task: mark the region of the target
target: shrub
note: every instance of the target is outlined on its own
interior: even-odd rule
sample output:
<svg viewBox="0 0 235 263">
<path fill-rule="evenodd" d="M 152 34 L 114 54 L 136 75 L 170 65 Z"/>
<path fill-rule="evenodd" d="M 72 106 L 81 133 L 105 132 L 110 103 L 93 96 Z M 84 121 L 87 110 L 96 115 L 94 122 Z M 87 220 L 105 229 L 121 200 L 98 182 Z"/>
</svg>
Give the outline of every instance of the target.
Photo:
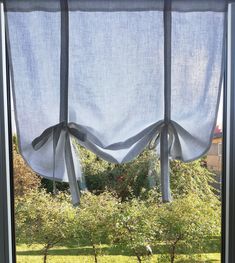
<svg viewBox="0 0 235 263">
<path fill-rule="evenodd" d="M 135 198 L 128 202 L 125 202 L 120 205 L 115 216 L 115 223 L 113 227 L 113 232 L 111 236 L 113 243 L 126 248 L 130 249 L 137 258 L 138 262 L 142 262 L 142 259 L 147 256 L 150 252 L 145 248 L 153 243 L 154 237 L 154 231 L 157 227 L 157 221 L 154 220 L 153 216 L 155 216 L 157 212 L 157 207 L 155 203 L 151 208 L 143 201 L 141 201 Z"/>
<path fill-rule="evenodd" d="M 23 196 L 23 195 L 28 193 L 29 192 L 33 189 L 37 189 L 39 188 L 41 184 L 41 180 L 29 167 L 25 162 L 22 157 L 19 153 L 17 144 L 16 137 L 13 137 L 13 158 L 14 178 L 14 183 L 15 197 Z"/>
<path fill-rule="evenodd" d="M 193 161 L 195 162 L 184 163 L 180 161 L 175 160 L 170 162 L 171 174 L 171 183 L 172 193 L 174 198 L 182 198 L 190 193 L 197 195 L 204 200 L 208 200 L 212 196 L 218 196 L 218 192 L 216 192 L 216 189 L 212 186 L 215 181 L 215 174 L 212 173 L 203 165 L 201 160 Z"/>
<path fill-rule="evenodd" d="M 66 241 L 74 236 L 75 222 L 77 212 L 71 204 L 70 200 L 65 194 L 61 193 L 55 196 L 52 195 L 43 191 L 32 191 L 20 198 L 16 199 L 16 233 L 19 241 L 23 241 L 28 244 L 39 243 L 43 245 L 44 263 L 47 261 L 48 250 L 57 244 Z"/>
<path fill-rule="evenodd" d="M 175 262 L 175 260 L 177 249 L 180 244 L 184 247 L 184 253 L 190 254 L 198 249 L 202 252 L 203 248 L 202 246 L 203 242 L 208 236 L 212 237 L 220 234 L 220 209 L 218 201 L 216 198 L 212 198 L 206 202 L 194 194 L 190 194 L 181 199 L 175 199 L 172 203 L 162 204 L 158 211 L 158 215 L 156 219 L 158 222 L 158 226 L 156 230 L 157 236 L 168 246 L 169 255 L 171 263 Z"/>
<path fill-rule="evenodd" d="M 81 200 L 81 204 L 78 208 L 78 216 L 76 222 L 77 222 L 76 227 L 76 235 L 80 241 L 82 241 L 92 246 L 93 250 L 94 257 L 94 261 L 97 263 L 98 261 L 98 245 L 102 243 L 107 243 L 109 234 L 113 224 L 113 214 L 116 214 L 116 210 L 118 206 L 118 199 L 111 194 L 107 192 L 105 192 L 97 196 L 87 192 L 82 196 Z"/>
<path fill-rule="evenodd" d="M 79 151 L 84 174 L 85 176 L 88 190 L 89 190 L 96 194 L 104 192 L 107 188 L 110 191 L 114 192 L 124 201 L 130 198 L 139 196 L 143 189 L 150 189 L 148 175 L 149 177 L 150 165 L 152 173 L 154 173 L 155 167 L 153 167 L 152 163 L 157 164 L 157 158 L 155 152 L 147 150 L 140 154 L 134 161 L 124 164 L 112 164 L 105 161 L 101 159 L 91 152 L 87 150 L 82 147 L 77 146 Z"/>
<path fill-rule="evenodd" d="M 83 148 L 78 146 L 80 154 L 83 169 L 87 184 L 87 189 L 96 194 L 102 193 L 107 189 L 110 191 L 115 191 L 122 201 L 125 201 L 131 198 L 141 196 L 144 189 L 149 190 L 154 186 L 159 193 L 160 191 L 160 163 L 155 151 L 146 150 L 142 153 L 134 160 L 125 164 L 111 164 L 101 159 L 89 151 Z M 215 181 L 215 175 L 208 170 L 202 160 L 186 163 L 175 160 L 170 162 L 170 169 L 171 187 L 173 198 L 181 198 L 190 193 L 196 194 L 205 199 L 209 196 L 219 196 L 217 190 L 212 186 Z"/>
</svg>

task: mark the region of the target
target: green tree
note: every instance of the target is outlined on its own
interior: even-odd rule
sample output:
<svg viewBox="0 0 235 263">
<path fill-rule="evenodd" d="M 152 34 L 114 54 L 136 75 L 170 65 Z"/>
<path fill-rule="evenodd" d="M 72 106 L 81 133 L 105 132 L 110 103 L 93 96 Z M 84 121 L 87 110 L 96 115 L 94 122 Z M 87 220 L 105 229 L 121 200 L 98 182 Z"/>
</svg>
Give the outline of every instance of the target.
<svg viewBox="0 0 235 263">
<path fill-rule="evenodd" d="M 19 241 L 25 242 L 28 244 L 39 243 L 43 245 L 43 262 L 46 263 L 49 250 L 57 244 L 66 241 L 74 236 L 75 222 L 77 210 L 72 206 L 68 197 L 62 193 L 58 193 L 58 195 L 54 196 L 42 190 L 43 191 L 32 191 L 22 197 L 17 199 L 15 211 L 16 217 L 16 233 Z"/>
<path fill-rule="evenodd" d="M 215 175 L 207 169 L 201 160 L 194 161 L 192 162 L 186 163 L 179 161 L 175 160 L 170 162 L 171 178 L 171 185 L 172 193 L 174 198 L 181 198 L 191 193 L 197 195 L 204 200 L 208 200 L 212 196 L 219 196 L 217 190 L 212 186 L 215 181 Z"/>
<path fill-rule="evenodd" d="M 175 199 L 172 203 L 162 204 L 159 209 L 157 217 L 158 226 L 156 229 L 157 236 L 166 244 L 169 249 L 170 263 L 175 262 L 176 254 L 179 245 L 183 245 L 184 252 L 189 254 L 193 252 L 197 249 L 203 250 L 202 243 L 208 236 L 211 237 L 216 236 L 220 234 L 220 209 L 217 198 L 215 198 L 205 201 L 194 194 L 190 194 L 180 199 Z"/>
<path fill-rule="evenodd" d="M 99 252 L 98 249 L 98 245 L 102 243 L 107 243 L 109 234 L 110 234 L 110 230 L 113 224 L 113 214 L 116 214 L 115 210 L 117 209 L 118 205 L 118 199 L 110 193 L 106 192 L 99 195 L 95 195 L 88 192 L 82 196 L 81 200 L 81 204 L 78 208 L 78 214 L 76 228 L 76 235 L 80 241 L 84 242 L 92 246 L 93 250 L 94 260 L 97 263 L 98 261 L 98 256 Z"/>
<path fill-rule="evenodd" d="M 113 232 L 111 236 L 113 243 L 119 246 L 130 249 L 137 258 L 138 262 L 142 262 L 143 258 L 147 256 L 150 252 L 145 248 L 153 243 L 154 237 L 154 229 L 156 229 L 158 223 L 153 219 L 153 215 L 156 215 L 157 211 L 157 205 L 155 204 L 151 207 L 142 201 L 135 198 L 127 202 L 123 202 L 119 207 L 115 216 L 115 224 L 113 227 Z"/>
<path fill-rule="evenodd" d="M 77 145 L 79 152 L 84 174 L 86 179 L 88 190 L 92 191 L 93 193 L 98 194 L 103 192 L 107 189 L 113 192 L 113 191 L 117 193 L 118 197 L 120 197 L 122 201 L 124 201 L 130 198 L 139 196 L 143 189 L 150 189 L 149 181 L 150 169 L 151 171 L 151 176 L 153 176 L 155 168 L 153 164 L 156 163 L 157 165 L 157 159 L 156 155 L 154 151 L 147 150 L 142 153 L 134 160 L 128 163 L 124 164 L 115 164 L 109 163 L 101 159 L 91 152 Z"/>
<path fill-rule="evenodd" d="M 108 163 L 82 147 L 78 146 L 83 169 L 87 184 L 89 190 L 96 194 L 102 193 L 107 189 L 111 191 L 115 191 L 122 201 L 124 201 L 134 197 L 139 197 L 142 193 L 144 189 L 150 190 L 154 186 L 159 193 L 160 191 L 160 162 L 154 150 L 146 150 L 142 153 L 134 160 L 125 164 L 114 164 Z M 190 193 L 198 194 L 202 198 L 208 198 L 208 195 L 219 196 L 218 191 L 213 186 L 215 179 L 215 175 L 208 170 L 202 160 L 186 163 L 180 161 L 174 160 L 170 162 L 171 187 L 173 198 L 181 198 Z"/>
</svg>

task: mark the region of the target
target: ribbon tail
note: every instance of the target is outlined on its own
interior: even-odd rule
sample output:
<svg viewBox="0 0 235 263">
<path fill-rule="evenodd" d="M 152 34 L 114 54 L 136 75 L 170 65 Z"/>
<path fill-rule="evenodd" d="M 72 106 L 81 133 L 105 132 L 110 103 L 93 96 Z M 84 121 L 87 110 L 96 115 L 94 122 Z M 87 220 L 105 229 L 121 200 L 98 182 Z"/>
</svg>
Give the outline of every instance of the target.
<svg viewBox="0 0 235 263">
<path fill-rule="evenodd" d="M 34 150 L 38 150 L 39 149 L 46 144 L 50 137 L 53 133 L 53 127 L 50 127 L 47 129 L 39 136 L 32 141 L 32 145 L 34 149 Z"/>
<path fill-rule="evenodd" d="M 171 124 L 170 129 L 171 129 L 170 136 L 171 134 L 170 138 L 173 138 L 169 140 L 170 142 L 170 146 L 169 151 L 171 156 L 175 159 L 180 159 L 182 155 L 182 151 L 180 141 L 179 136 L 173 124 L 172 126 Z"/>
<path fill-rule="evenodd" d="M 68 133 L 66 133 L 65 136 L 65 156 L 66 168 L 67 170 L 69 183 L 71 195 L 72 197 L 72 202 L 74 206 L 80 204 L 80 192 L 77 181 L 75 171 L 71 146 L 70 138 Z"/>
<path fill-rule="evenodd" d="M 53 127 L 53 194 L 55 195 L 57 191 L 56 187 L 55 174 L 56 158 L 56 151 L 57 147 L 61 132 L 61 127 L 60 129 L 59 125 L 58 125 Z"/>
<path fill-rule="evenodd" d="M 161 173 L 161 183 L 162 201 L 165 202 L 170 202 L 172 199 L 170 189 L 170 182 L 169 155 L 168 130 L 168 126 L 164 126 L 162 129 L 160 137 L 160 153 Z"/>
<path fill-rule="evenodd" d="M 83 192 L 87 191 L 86 182 L 85 177 L 82 171 L 82 167 L 80 161 L 80 154 L 78 148 L 73 145 L 73 140 L 71 140 L 73 159 L 75 170 L 75 171 L 77 178 L 80 191 Z"/>
</svg>

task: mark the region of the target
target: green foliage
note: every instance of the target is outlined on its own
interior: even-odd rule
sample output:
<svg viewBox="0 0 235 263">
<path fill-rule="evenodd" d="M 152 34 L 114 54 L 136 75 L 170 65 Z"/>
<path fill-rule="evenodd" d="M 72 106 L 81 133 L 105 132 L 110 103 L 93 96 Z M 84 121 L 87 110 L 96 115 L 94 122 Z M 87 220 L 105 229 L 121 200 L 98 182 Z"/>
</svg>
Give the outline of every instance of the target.
<svg viewBox="0 0 235 263">
<path fill-rule="evenodd" d="M 191 193 L 197 195 L 201 198 L 207 200 L 214 196 L 218 196 L 218 193 L 214 187 L 212 186 L 215 181 L 215 174 L 211 173 L 203 164 L 201 160 L 193 161 L 195 162 L 184 163 L 180 161 L 170 161 L 171 175 L 171 185 L 172 193 L 174 198 L 181 198 Z"/>
<path fill-rule="evenodd" d="M 103 192 L 107 189 L 116 192 L 123 202 L 124 201 L 134 197 L 138 197 L 142 194 L 144 190 L 150 190 L 153 185 L 160 194 L 160 163 L 155 151 L 146 150 L 142 153 L 133 161 L 125 164 L 111 164 L 101 159 L 94 154 L 80 146 L 77 146 L 79 151 L 83 169 L 87 184 L 88 189 L 94 193 L 98 194 Z M 190 193 L 196 194 L 205 200 L 211 196 L 218 196 L 218 191 L 213 186 L 215 179 L 215 175 L 206 168 L 202 160 L 186 163 L 176 160 L 174 161 L 170 161 L 171 187 L 173 198 L 181 198 Z"/>
<path fill-rule="evenodd" d="M 17 198 L 26 194 L 32 190 L 32 189 L 36 189 L 35 190 L 39 188 L 41 184 L 41 180 L 39 176 L 37 176 L 25 162 L 23 158 L 20 154 L 18 148 L 17 136 L 13 136 L 13 159 L 14 179 L 14 193 L 16 198 Z"/>
<path fill-rule="evenodd" d="M 39 188 L 45 189 L 49 193 L 53 193 L 53 180 L 50 180 L 46 178 L 42 178 L 41 181 L 41 187 Z M 60 192 L 67 191 L 69 190 L 69 184 L 66 182 L 56 182 L 56 190 Z"/>
<path fill-rule="evenodd" d="M 176 199 L 171 203 L 161 203 L 158 193 L 153 190 L 147 192 L 144 199 L 135 198 L 121 203 L 117 197 L 107 192 L 97 195 L 88 192 L 83 194 L 80 207 L 76 208 L 72 207 L 69 199 L 67 195 L 59 193 L 56 197 L 44 191 L 33 191 L 16 200 L 16 226 L 18 241 L 30 244 L 39 243 L 43 245 L 44 263 L 46 261 L 48 250 L 57 244 L 63 242 L 63 244 L 72 242 L 91 246 L 93 250 L 94 261 L 98 263 L 98 257 L 102 252 L 100 248 L 102 244 L 106 244 L 110 242 L 117 247 L 121 247 L 125 251 L 132 251 L 132 255 L 135 255 L 139 263 L 149 255 L 146 246 L 157 247 L 159 253 L 168 253 L 167 262 L 174 262 L 177 253 L 181 253 L 185 254 L 202 253 L 209 241 L 220 234 L 220 210 L 218 198 L 214 197 L 209 200 L 204 200 L 195 194 L 189 194 L 180 199 Z"/>
<path fill-rule="evenodd" d="M 78 209 L 79 213 L 78 214 L 76 228 L 76 235 L 80 241 L 84 242 L 92 246 L 93 250 L 94 258 L 95 262 L 98 262 L 98 256 L 99 252 L 98 247 L 101 242 L 107 242 L 110 233 L 110 229 L 112 229 L 113 221 L 113 214 L 116 214 L 116 211 L 119 205 L 118 199 L 110 193 L 106 192 L 99 195 L 94 195 L 88 192 L 82 196 L 81 203 L 80 207 Z"/>
<path fill-rule="evenodd" d="M 177 254 L 183 246 L 183 253 L 191 254 L 196 251 L 202 252 L 205 246 L 202 240 L 210 239 L 220 234 L 220 204 L 218 196 L 212 185 L 214 181 L 213 175 L 206 169 L 201 161 L 197 161 L 189 163 L 183 163 L 179 161 L 171 161 L 171 186 L 173 197 L 173 203 L 161 203 L 159 161 L 153 151 L 145 151 L 132 162 L 120 165 L 112 164 L 102 160 L 97 156 L 79 146 L 81 160 L 88 188 L 92 192 L 83 194 L 80 207 L 76 208 L 71 206 L 69 197 L 62 192 L 55 196 L 50 193 L 53 183 L 43 179 L 42 184 L 49 192 L 28 189 L 24 194 L 19 194 L 16 203 L 16 226 L 18 241 L 30 244 L 37 243 L 43 244 L 44 262 L 46 262 L 48 250 L 59 243 L 74 242 L 91 246 L 93 250 L 94 261 L 98 263 L 98 255 L 102 252 L 99 248 L 102 244 L 111 242 L 116 246 L 132 252 L 140 262 L 147 257 L 148 252 L 146 249 L 146 245 L 156 246 L 161 253 L 159 244 L 164 244 L 165 250 L 161 252 L 166 254 L 166 246 L 168 249 L 167 262 L 174 262 Z M 150 189 L 149 177 L 154 178 L 155 190 Z M 67 190 L 67 184 L 56 184 L 60 190 Z M 26 172 L 31 175 L 27 170 L 21 170 Z M 22 166 L 20 161 L 18 166 Z"/>
<path fill-rule="evenodd" d="M 175 261 L 176 250 L 180 244 L 184 246 L 184 252 L 189 254 L 198 250 L 201 252 L 203 251 L 202 242 L 204 240 L 209 236 L 210 238 L 220 234 L 220 209 L 218 200 L 215 198 L 205 201 L 194 194 L 190 194 L 181 199 L 175 199 L 172 203 L 162 204 L 159 209 L 156 219 L 158 221 L 160 228 L 158 227 L 156 231 L 158 237 L 169 246 L 169 255 L 171 263 Z"/>
<path fill-rule="evenodd" d="M 128 249 L 130 249 L 137 258 L 138 262 L 142 262 L 142 258 L 147 256 L 149 252 L 147 251 L 146 246 L 150 245 L 154 240 L 154 231 L 157 227 L 158 223 L 157 221 L 153 220 L 153 216 L 155 216 L 157 212 L 157 208 L 156 204 L 150 208 L 144 201 L 142 201 L 135 198 L 130 201 L 120 204 L 115 217 L 115 224 L 113 227 L 113 232 L 111 236 L 113 243 Z"/>
<path fill-rule="evenodd" d="M 149 189 L 149 182 L 148 177 L 150 164 L 153 162 L 157 162 L 156 154 L 152 151 L 145 151 L 141 154 L 134 161 L 124 164 L 112 164 L 105 161 L 101 159 L 94 154 L 87 150 L 81 147 L 77 146 L 79 150 L 83 169 L 85 176 L 88 189 L 94 193 L 99 193 L 103 192 L 107 189 L 110 191 L 114 191 L 120 197 L 122 201 L 126 200 L 130 198 L 139 196 L 143 189 Z"/>
<path fill-rule="evenodd" d="M 43 245 L 44 261 L 45 263 L 47 259 L 48 250 L 60 242 L 64 242 L 69 240 L 69 238 L 73 237 L 74 233 L 76 214 L 76 210 L 73 208 L 69 199 L 65 194 L 61 193 L 55 196 L 52 195 L 43 191 L 31 191 L 31 192 L 16 200 L 16 230 L 18 241 L 23 241 L 27 240 L 27 244 L 39 243 Z"/>
</svg>

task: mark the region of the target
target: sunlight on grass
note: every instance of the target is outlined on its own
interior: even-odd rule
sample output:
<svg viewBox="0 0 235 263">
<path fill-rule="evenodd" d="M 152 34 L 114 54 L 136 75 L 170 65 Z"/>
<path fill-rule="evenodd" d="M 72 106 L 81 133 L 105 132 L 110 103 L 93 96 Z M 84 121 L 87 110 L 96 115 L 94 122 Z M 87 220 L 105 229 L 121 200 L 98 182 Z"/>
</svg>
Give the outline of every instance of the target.
<svg viewBox="0 0 235 263">
<path fill-rule="evenodd" d="M 92 255 L 92 251 L 91 247 L 87 246 L 80 247 L 72 246 L 69 247 L 61 246 L 58 247 L 54 247 L 50 252 L 49 250 L 48 263 L 76 263 L 74 262 L 83 263 L 93 263 L 94 259 Z M 119 248 L 112 248 L 104 245 L 102 248 L 104 255 L 99 256 L 99 263 L 137 263 L 136 258 L 123 251 Z M 43 262 L 43 257 L 41 253 L 42 246 L 38 245 L 29 246 L 25 245 L 18 245 L 17 248 L 17 263 L 38 263 Z M 190 259 L 183 255 L 177 255 L 176 262 L 181 263 L 190 263 L 194 262 L 203 263 L 216 263 L 220 262 L 220 253 L 207 253 L 209 254 L 194 255 L 196 256 Z M 156 263 L 159 255 L 154 255 L 150 260 L 145 262 L 152 263 Z"/>
</svg>

